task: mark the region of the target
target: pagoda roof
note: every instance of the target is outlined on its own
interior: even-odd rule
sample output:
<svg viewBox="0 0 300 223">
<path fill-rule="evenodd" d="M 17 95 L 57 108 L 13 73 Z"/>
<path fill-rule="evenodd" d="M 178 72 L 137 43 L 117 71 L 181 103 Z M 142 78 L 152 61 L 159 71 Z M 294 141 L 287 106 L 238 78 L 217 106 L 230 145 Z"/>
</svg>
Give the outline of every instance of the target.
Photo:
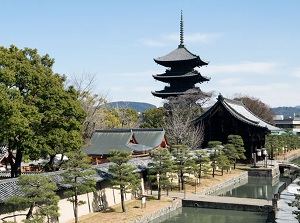
<svg viewBox="0 0 300 223">
<path fill-rule="evenodd" d="M 226 109 L 229 113 L 237 119 L 247 124 L 258 127 L 267 129 L 270 131 L 277 131 L 281 129 L 277 127 L 270 124 L 258 117 L 254 114 L 240 101 L 233 100 L 225 98 L 220 94 L 217 99 L 217 102 L 206 112 L 201 116 L 192 122 L 196 123 L 203 120 L 204 119 L 215 113 L 216 110 L 221 106 Z"/>
<path fill-rule="evenodd" d="M 179 72 L 175 72 L 167 71 L 167 72 L 162 74 L 152 75 L 154 79 L 160 80 L 166 82 L 170 82 L 166 80 L 173 79 L 179 79 L 184 78 L 182 79 L 193 78 L 197 78 L 199 83 L 200 82 L 209 81 L 210 79 L 210 78 L 203 76 L 198 72 L 196 71 L 192 71 L 185 73 Z"/>
<path fill-rule="evenodd" d="M 170 67 L 176 63 L 173 62 L 188 61 L 194 62 L 195 67 L 197 66 L 201 66 L 208 65 L 208 62 L 206 62 L 200 59 L 200 57 L 192 53 L 189 50 L 188 51 L 184 45 L 179 45 L 177 49 L 174 50 L 168 54 L 164 56 L 156 58 L 153 60 L 157 63 L 164 66 L 170 66 Z"/>
<path fill-rule="evenodd" d="M 151 92 L 154 96 L 162 98 L 175 97 L 179 95 L 197 94 L 205 96 L 211 96 L 208 94 L 203 92 L 198 88 L 197 87 L 190 89 L 185 89 L 187 88 L 182 89 L 176 88 L 177 89 L 171 88 L 166 87 L 164 90 Z"/>
</svg>

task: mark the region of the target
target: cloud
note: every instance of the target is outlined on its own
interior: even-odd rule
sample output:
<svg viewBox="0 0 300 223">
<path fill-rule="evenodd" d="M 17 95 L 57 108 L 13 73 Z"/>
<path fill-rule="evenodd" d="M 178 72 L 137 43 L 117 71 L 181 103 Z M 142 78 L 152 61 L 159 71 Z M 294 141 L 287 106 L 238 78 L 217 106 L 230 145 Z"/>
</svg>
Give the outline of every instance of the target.
<svg viewBox="0 0 300 223">
<path fill-rule="evenodd" d="M 216 65 L 208 66 L 207 68 L 207 72 L 210 73 L 217 73 L 215 74 L 224 73 L 228 73 L 232 74 L 239 73 L 239 74 L 246 73 L 253 73 L 266 74 L 276 70 L 277 66 L 278 67 L 282 65 L 276 63 L 270 62 L 242 62 L 237 64 L 221 65 Z"/>
<path fill-rule="evenodd" d="M 292 73 L 292 76 L 299 78 L 300 78 L 300 68 L 296 68 Z"/>
</svg>

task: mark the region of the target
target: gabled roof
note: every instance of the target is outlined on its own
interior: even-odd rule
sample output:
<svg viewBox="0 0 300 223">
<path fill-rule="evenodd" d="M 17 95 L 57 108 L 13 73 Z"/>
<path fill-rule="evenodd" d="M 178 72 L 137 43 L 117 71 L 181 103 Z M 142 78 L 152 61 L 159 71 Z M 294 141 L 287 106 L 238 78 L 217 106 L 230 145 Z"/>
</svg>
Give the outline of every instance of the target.
<svg viewBox="0 0 300 223">
<path fill-rule="evenodd" d="M 194 119 L 194 123 L 195 123 L 204 119 L 213 113 L 217 109 L 219 105 L 221 105 L 233 116 L 243 122 L 254 126 L 268 129 L 270 131 L 276 131 L 281 130 L 281 129 L 266 122 L 258 117 L 249 110 L 242 102 L 225 98 L 220 94 L 218 97 L 218 101 L 206 112 L 201 116 L 195 120 Z"/>
<path fill-rule="evenodd" d="M 161 128 L 162 129 L 133 129 L 134 136 L 138 143 L 152 148 L 156 148 L 156 147 L 160 146 L 160 145 L 164 139 L 165 135 L 165 130 Z"/>
<path fill-rule="evenodd" d="M 91 145 L 82 150 L 89 155 L 104 155 L 109 154 L 109 150 L 114 149 L 131 152 L 146 152 L 158 147 L 161 143 L 166 132 L 162 129 L 114 129 L 112 130 L 96 130 L 93 134 L 91 138 Z"/>
<path fill-rule="evenodd" d="M 3 204 L 7 198 L 8 199 L 11 196 L 15 195 L 22 196 L 22 194 L 19 189 L 20 188 L 17 184 L 18 178 L 9 178 L 11 179 L 6 179 L 0 180 L 0 204 Z M 99 182 L 103 181 L 112 176 L 108 173 L 108 172 L 110 164 L 111 165 L 115 165 L 111 162 L 92 166 L 92 168 L 96 170 L 96 174 L 92 176 L 98 182 Z M 151 158 L 149 157 L 145 157 L 141 158 L 134 158 L 130 160 L 129 160 L 128 164 L 136 168 L 134 172 L 140 172 L 145 170 L 148 168 L 148 164 L 151 160 Z M 61 183 L 63 180 L 63 176 L 62 178 L 61 173 L 65 172 L 65 170 L 60 170 L 62 171 L 50 172 L 37 172 L 34 174 L 41 174 L 47 176 L 49 176 L 59 187 L 59 189 L 65 189 L 67 185 L 62 185 Z"/>
<path fill-rule="evenodd" d="M 195 66 L 199 66 L 208 65 L 208 62 L 206 62 L 200 59 L 200 57 L 194 54 L 187 50 L 185 46 L 180 46 L 168 54 L 164 56 L 156 58 L 153 60 L 157 63 L 164 66 L 166 65 L 165 62 L 170 62 L 187 61 L 195 61 Z"/>
</svg>

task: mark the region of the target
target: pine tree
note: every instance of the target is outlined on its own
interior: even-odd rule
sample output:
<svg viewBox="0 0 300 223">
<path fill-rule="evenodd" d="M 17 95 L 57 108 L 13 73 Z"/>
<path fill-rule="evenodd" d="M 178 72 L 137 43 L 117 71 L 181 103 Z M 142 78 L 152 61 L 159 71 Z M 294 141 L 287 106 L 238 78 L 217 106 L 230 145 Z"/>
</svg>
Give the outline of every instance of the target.
<svg viewBox="0 0 300 223">
<path fill-rule="evenodd" d="M 172 153 L 172 154 L 174 158 L 175 167 L 174 169 L 176 170 L 178 177 L 179 191 L 180 189 L 180 185 L 181 183 L 181 188 L 184 189 L 184 183 L 185 181 L 184 176 L 185 174 L 189 174 L 193 172 L 194 164 L 195 164 L 190 150 L 187 146 L 183 145 L 175 145 L 171 147 Z"/>
<path fill-rule="evenodd" d="M 197 175 L 198 179 L 198 183 L 196 184 L 200 184 L 200 180 L 202 176 L 202 172 L 204 172 L 204 173 L 208 171 L 207 165 L 208 165 L 210 160 L 208 155 L 206 151 L 200 150 L 196 150 L 194 154 L 195 158 L 194 159 L 196 165 L 195 166 L 195 171 Z"/>
<path fill-rule="evenodd" d="M 213 150 L 211 154 L 210 152 L 210 157 L 212 169 L 213 169 L 212 174 L 213 178 L 215 175 L 215 170 L 217 166 L 217 162 L 220 161 L 218 157 L 219 157 L 221 153 L 219 152 L 222 150 L 223 146 L 222 147 L 222 142 L 218 141 L 209 141 L 208 143 L 208 147 L 212 149 Z"/>
<path fill-rule="evenodd" d="M 246 159 L 245 153 L 246 151 L 244 147 L 244 143 L 242 137 L 238 135 L 229 135 L 228 138 L 228 144 L 230 144 L 233 146 L 228 146 L 231 147 L 230 150 L 227 145 L 227 152 L 228 158 L 234 162 L 234 169 L 236 169 L 236 160 L 239 159 Z M 231 149 L 232 151 L 232 152 L 230 151 Z"/>
<path fill-rule="evenodd" d="M 136 168 L 128 164 L 128 162 L 131 158 L 130 153 L 125 151 L 115 150 L 110 150 L 110 154 L 109 161 L 114 163 L 113 164 L 109 166 L 109 173 L 113 175 L 114 176 L 110 179 L 110 183 L 111 183 L 113 188 L 116 189 L 120 190 L 121 201 L 122 211 L 126 213 L 125 200 L 125 194 L 131 192 L 139 187 L 140 183 L 140 181 L 137 174 L 133 172 L 137 169 Z"/>
<path fill-rule="evenodd" d="M 50 177 L 42 175 L 23 175 L 19 177 L 17 184 L 21 193 L 24 195 L 20 196 L 12 196 L 5 201 L 5 208 L 9 211 L 13 212 L 17 210 L 24 210 L 28 209 L 25 222 L 44 222 L 44 218 L 46 217 L 48 223 L 51 218 L 57 218 L 59 215 L 58 211 L 59 209 L 58 204 L 59 198 L 54 191 L 58 189 L 56 183 L 52 181 Z"/>
<path fill-rule="evenodd" d="M 91 169 L 90 159 L 87 156 L 87 155 L 78 151 L 79 152 L 68 153 L 67 156 L 69 158 L 65 165 L 66 172 L 62 173 L 62 175 L 64 178 L 63 183 L 69 185 L 72 189 L 66 190 L 64 194 L 68 197 L 68 201 L 73 203 L 75 222 L 76 223 L 78 222 L 78 206 L 84 204 L 84 201 L 79 200 L 78 196 L 95 190 L 96 180 L 91 176 L 96 173 L 95 170 Z"/>
<path fill-rule="evenodd" d="M 171 183 L 169 175 L 173 170 L 174 166 L 174 162 L 172 161 L 172 157 L 167 148 L 161 148 L 156 150 L 151 153 L 152 157 L 152 161 L 148 164 L 149 168 L 150 178 L 155 181 L 156 186 L 157 184 L 158 190 L 158 200 L 162 199 L 161 198 L 161 189 L 164 188 L 169 188 L 171 185 Z"/>
</svg>

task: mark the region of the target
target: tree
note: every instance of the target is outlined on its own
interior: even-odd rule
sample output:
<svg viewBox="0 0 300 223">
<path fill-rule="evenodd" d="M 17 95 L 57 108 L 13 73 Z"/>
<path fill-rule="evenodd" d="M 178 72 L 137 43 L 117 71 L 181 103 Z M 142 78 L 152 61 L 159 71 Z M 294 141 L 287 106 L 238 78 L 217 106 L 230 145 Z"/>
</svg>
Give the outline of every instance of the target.
<svg viewBox="0 0 300 223">
<path fill-rule="evenodd" d="M 208 155 L 206 151 L 200 150 L 196 150 L 194 154 L 195 158 L 194 159 L 195 164 L 195 169 L 198 179 L 198 184 L 200 184 L 200 181 L 202 174 L 203 171 L 204 173 L 208 171 L 207 165 L 208 165 L 210 160 Z"/>
<path fill-rule="evenodd" d="M 157 108 L 153 108 L 146 110 L 143 112 L 142 113 L 142 121 L 141 128 L 165 128 L 166 124 L 166 112 L 165 108 L 161 107 Z"/>
<path fill-rule="evenodd" d="M 40 149 L 42 155 L 45 157 L 49 154 L 50 160 L 46 166 L 46 170 L 55 170 L 53 163 L 56 154 L 61 154 L 63 159 L 63 154 L 74 151 L 82 147 L 82 126 L 85 120 L 86 114 L 77 98 L 78 96 L 77 92 L 72 86 L 65 90 L 60 90 L 64 87 L 62 86 L 49 89 L 41 94 L 41 99 L 39 103 L 37 103 L 39 111 L 43 115 L 39 132 L 39 142 L 43 142 Z M 62 161 L 61 159 L 59 166 L 61 165 Z"/>
<path fill-rule="evenodd" d="M 12 196 L 5 201 L 5 206 L 7 210 L 13 212 L 17 210 L 23 210 L 28 209 L 26 216 L 26 222 L 44 222 L 44 217 L 47 217 L 47 222 L 50 222 L 51 218 L 59 216 L 58 210 L 59 210 L 58 204 L 59 198 L 54 191 L 58 189 L 55 182 L 52 181 L 50 177 L 42 175 L 23 175 L 19 177 L 17 184 L 21 193 L 24 195 L 20 196 Z"/>
<path fill-rule="evenodd" d="M 177 173 L 178 177 L 178 184 L 179 188 L 178 188 L 180 191 L 180 183 L 181 185 L 181 189 L 184 189 L 185 175 L 186 174 L 190 174 L 193 172 L 194 164 L 194 160 L 190 150 L 186 145 L 173 145 L 171 149 L 174 160 L 175 165 L 174 169 Z"/>
<path fill-rule="evenodd" d="M 246 159 L 246 157 L 244 153 L 246 152 L 243 141 L 242 137 L 238 135 L 229 135 L 228 138 L 227 144 L 224 145 L 224 152 L 230 161 L 234 163 L 234 169 L 236 169 L 236 160 L 239 159 Z"/>
<path fill-rule="evenodd" d="M 185 96 L 180 96 L 173 98 L 169 98 L 168 97 L 169 101 L 163 105 L 167 111 L 167 121 L 166 132 L 168 136 L 169 141 L 173 144 L 181 144 L 186 145 L 192 148 L 192 149 L 196 149 L 202 145 L 204 134 L 204 130 L 203 125 L 198 125 L 196 126 L 192 124 L 192 121 L 201 114 L 201 106 L 195 102 L 195 98 L 194 97 L 183 95 Z"/>
<path fill-rule="evenodd" d="M 220 153 L 221 155 L 220 150 L 222 150 L 223 146 L 222 147 L 222 142 L 218 141 L 209 141 L 208 143 L 208 147 L 212 149 L 212 152 L 210 154 L 211 165 L 213 169 L 212 175 L 214 178 L 215 174 L 215 170 L 217 166 L 217 162 L 221 160 L 219 160 Z"/>
<path fill-rule="evenodd" d="M 21 163 L 23 156 L 27 156 L 31 159 L 36 159 L 43 155 L 50 155 L 54 156 L 55 152 L 64 148 L 68 151 L 73 149 L 78 146 L 69 148 L 74 142 L 67 142 L 66 136 L 77 142 L 81 140 L 81 124 L 85 114 L 77 100 L 77 93 L 72 87 L 65 89 L 64 85 L 66 77 L 53 73 L 52 68 L 54 61 L 48 55 L 40 56 L 35 49 L 26 48 L 22 51 L 13 45 L 8 49 L 0 46 L 0 81 L 1 99 L 0 106 L 2 110 L 0 118 L 0 122 L 5 128 L 0 134 L 0 141 L 8 143 L 9 160 L 11 167 L 11 177 L 18 177 L 21 172 Z M 60 132 L 67 131 L 61 136 L 56 134 L 56 130 Z M 14 151 L 16 154 L 14 158 Z"/>
<path fill-rule="evenodd" d="M 108 103 L 106 99 L 107 95 L 98 94 L 94 93 L 96 85 L 96 81 L 95 79 L 96 75 L 92 75 L 88 73 L 84 73 L 78 76 L 74 75 L 71 80 L 71 83 L 78 92 L 78 99 L 81 103 L 83 108 L 87 115 L 83 123 L 83 137 L 85 144 L 88 142 L 95 128 L 101 129 L 102 121 L 102 115 L 101 110 L 105 109 L 105 105 Z"/>
<path fill-rule="evenodd" d="M 110 157 L 108 158 L 110 162 L 113 162 L 113 164 L 109 166 L 109 173 L 112 174 L 112 179 L 111 177 L 110 182 L 113 188 L 116 189 L 120 190 L 121 204 L 123 213 L 124 212 L 126 212 L 125 201 L 125 194 L 131 192 L 137 188 L 139 187 L 140 179 L 139 181 L 138 175 L 133 172 L 137 169 L 127 163 L 131 158 L 130 153 L 125 151 L 115 150 L 110 150 Z"/>
<path fill-rule="evenodd" d="M 173 170 L 174 164 L 172 157 L 167 148 L 160 148 L 155 150 L 151 153 L 152 158 L 151 162 L 148 164 L 149 168 L 149 173 L 153 180 L 155 181 L 158 188 L 158 200 L 162 199 L 161 198 L 161 189 L 164 188 L 169 188 L 171 184 L 171 182 L 169 178 L 169 174 L 174 171 Z"/>
<path fill-rule="evenodd" d="M 274 124 L 273 115 L 272 111 L 270 106 L 264 103 L 258 99 L 253 97 L 246 96 L 240 95 L 237 94 L 234 99 L 235 100 L 242 101 L 245 106 L 254 114 L 269 123 Z"/>
<path fill-rule="evenodd" d="M 68 160 L 65 164 L 65 172 L 61 174 L 64 179 L 62 183 L 70 186 L 70 189 L 67 189 L 64 193 L 68 198 L 68 199 L 73 205 L 75 221 L 75 223 L 79 222 L 78 221 L 78 206 L 83 204 L 86 202 L 79 200 L 78 196 L 95 190 L 96 182 L 92 176 L 97 172 L 91 168 L 90 159 L 87 155 L 79 151 L 76 152 L 67 153 Z"/>
<path fill-rule="evenodd" d="M 267 151 L 267 153 L 270 154 L 270 159 L 274 159 L 274 155 L 279 153 L 280 144 L 279 141 L 279 136 L 277 135 L 268 134 L 268 136 L 267 134 L 265 140 L 265 144 Z"/>
<path fill-rule="evenodd" d="M 111 110 L 113 111 L 117 114 L 116 116 L 119 120 L 121 123 L 121 127 L 124 128 L 133 128 L 137 126 L 138 124 L 138 118 L 139 120 L 138 114 L 135 109 L 129 108 L 115 108 Z"/>
</svg>

